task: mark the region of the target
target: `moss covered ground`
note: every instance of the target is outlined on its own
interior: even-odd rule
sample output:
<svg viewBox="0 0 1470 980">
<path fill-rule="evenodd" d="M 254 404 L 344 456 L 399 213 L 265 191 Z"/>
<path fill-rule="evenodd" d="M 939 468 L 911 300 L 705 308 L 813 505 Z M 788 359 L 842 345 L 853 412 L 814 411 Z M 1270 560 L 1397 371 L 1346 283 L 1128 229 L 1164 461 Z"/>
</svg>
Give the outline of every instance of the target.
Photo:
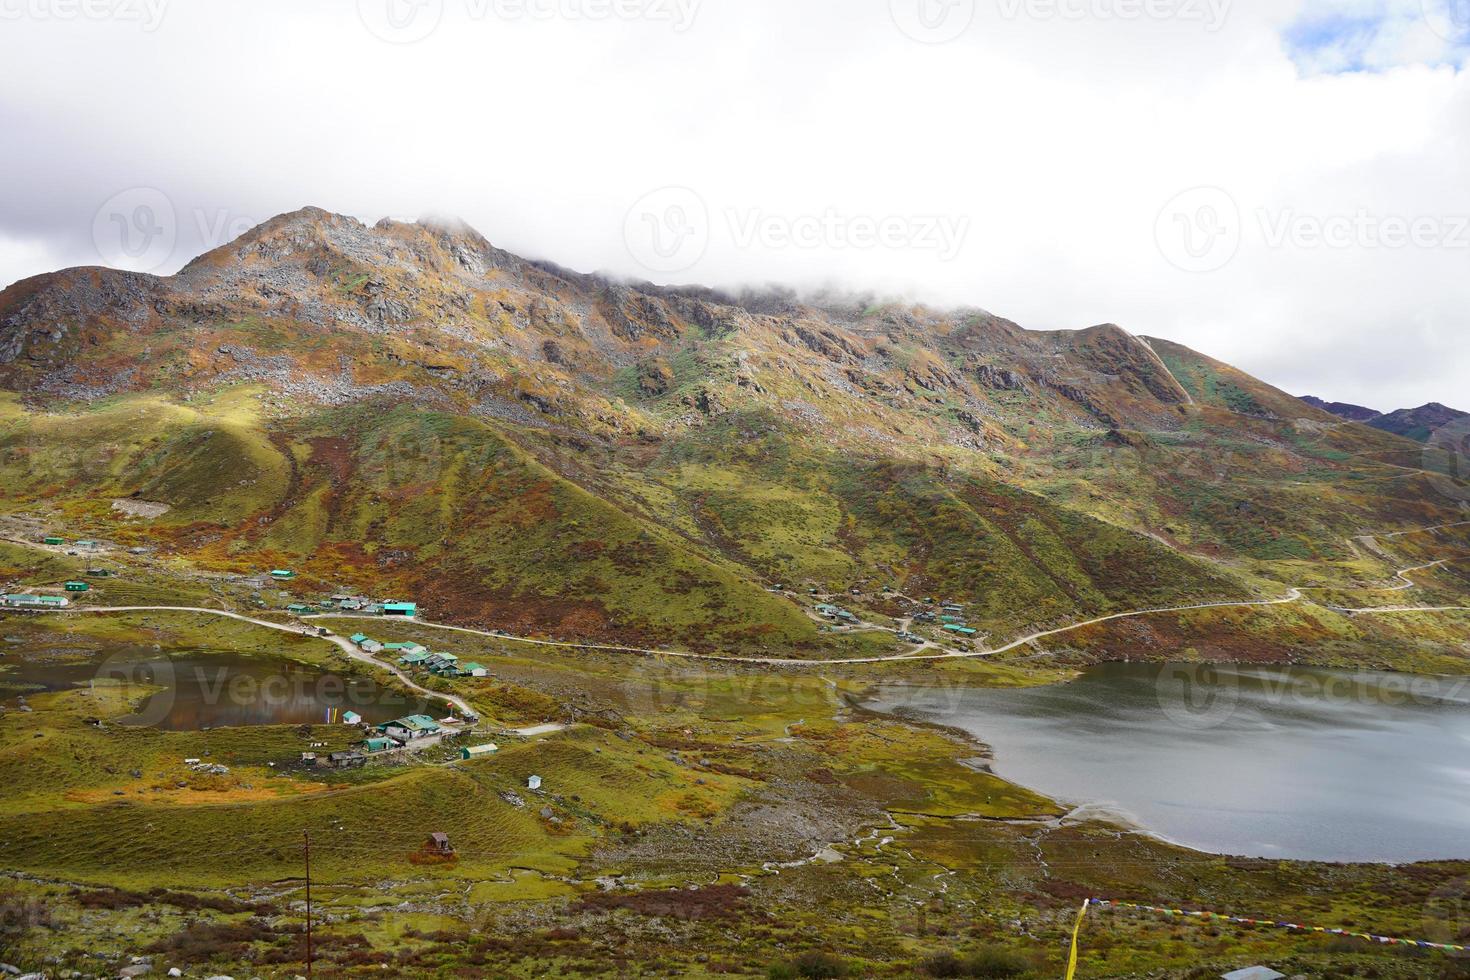
<svg viewBox="0 0 1470 980">
<path fill-rule="evenodd" d="M 941 976 L 954 962 L 1031 977 L 1058 976 L 1075 908 L 1086 895 L 1265 916 L 1439 940 L 1467 934 L 1461 910 L 1470 865 L 1354 866 L 1230 859 L 1183 850 L 1105 823 L 1061 819 L 1067 808 L 988 774 L 976 760 L 985 750 L 954 733 L 863 711 L 861 693 L 877 680 L 1002 685 L 1055 681 L 1087 661 L 1086 644 L 1040 657 L 780 672 L 513 645 L 466 635 L 454 648 L 492 666 L 492 678 L 453 682 L 518 725 L 559 718 L 572 726 L 543 736 L 491 735 L 502 749 L 489 758 L 457 762 L 446 752 L 338 775 L 289 765 L 309 744 L 345 745 L 342 726 L 240 728 L 168 733 L 113 724 L 138 692 L 103 687 L 28 696 L 29 712 L 7 710 L 0 723 L 0 862 L 8 898 L 3 958 L 95 972 L 139 954 L 189 969 L 291 977 L 304 968 L 304 834 L 312 836 L 315 970 L 322 975 L 531 976 L 550 973 L 799 976 L 837 963 L 852 976 Z M 1308 977 L 1455 977 L 1452 957 L 1298 934 L 1111 911 L 1089 915 L 1079 977 L 1193 977 L 1263 960 Z M 225 648 L 328 662 L 332 647 L 242 624 L 169 614 L 5 620 L 30 655 L 86 656 L 120 642 L 158 644 L 161 651 Z M 424 854 L 425 837 L 446 831 L 457 853 L 449 860 Z M 229 776 L 198 775 L 181 764 L 189 756 L 227 764 Z M 435 638 L 425 626 L 381 623 L 386 638 Z M 1182 635 L 1210 631 L 1206 613 L 1175 625 Z"/>
</svg>

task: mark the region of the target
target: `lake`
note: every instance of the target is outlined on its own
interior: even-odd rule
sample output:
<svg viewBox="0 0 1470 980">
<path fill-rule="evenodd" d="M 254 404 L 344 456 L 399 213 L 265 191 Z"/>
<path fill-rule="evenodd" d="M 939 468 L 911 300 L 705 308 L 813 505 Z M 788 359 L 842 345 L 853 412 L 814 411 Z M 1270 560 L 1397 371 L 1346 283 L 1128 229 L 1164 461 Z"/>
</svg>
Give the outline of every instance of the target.
<svg viewBox="0 0 1470 980">
<path fill-rule="evenodd" d="M 354 710 L 368 723 L 378 723 L 423 709 L 423 703 L 383 688 L 369 679 L 340 675 L 289 660 L 216 652 L 201 652 L 169 657 L 147 648 L 123 647 L 107 651 L 106 656 L 81 659 L 27 658 L 22 647 L 7 644 L 0 662 L 0 702 L 14 708 L 17 693 L 64 690 L 99 683 L 132 683 L 165 688 L 142 699 L 134 714 L 115 720 L 120 724 L 144 725 L 167 730 L 195 730 L 212 727 L 323 723 L 340 719 L 341 711 Z"/>
<path fill-rule="evenodd" d="M 1090 669 L 1071 683 L 1021 690 L 884 686 L 870 707 L 964 729 L 993 748 L 996 774 L 1062 801 L 1095 806 L 1160 837 L 1200 850 L 1244 856 L 1332 861 L 1402 862 L 1470 857 L 1470 680 L 1291 667 L 1107 664 Z"/>
</svg>

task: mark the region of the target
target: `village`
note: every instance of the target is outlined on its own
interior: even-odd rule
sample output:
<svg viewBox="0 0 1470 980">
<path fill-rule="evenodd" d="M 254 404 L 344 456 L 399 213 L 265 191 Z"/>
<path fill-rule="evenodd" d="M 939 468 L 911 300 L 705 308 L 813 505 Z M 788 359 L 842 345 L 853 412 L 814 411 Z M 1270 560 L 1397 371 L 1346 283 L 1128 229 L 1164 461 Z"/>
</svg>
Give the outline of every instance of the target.
<svg viewBox="0 0 1470 980">
<path fill-rule="evenodd" d="M 900 643 L 913 644 L 915 653 L 925 650 L 971 651 L 981 632 L 968 624 L 964 604 L 944 599 L 907 597 L 890 583 L 877 588 L 853 584 L 834 594 L 809 582 L 799 591 L 777 582 L 766 590 L 789 598 L 821 625 L 821 632 L 834 634 L 889 633 Z M 23 591 L 5 592 L 0 586 L 0 609 L 43 611 L 64 609 L 105 583 L 106 604 L 117 604 L 116 598 L 134 598 L 129 586 L 118 579 L 128 577 L 124 567 L 106 567 L 101 560 L 110 556 L 148 571 L 151 580 L 160 570 L 147 547 L 115 548 L 111 543 L 88 537 L 71 541 L 56 533 L 40 531 L 33 519 L 19 536 L 13 530 L 8 540 L 71 557 L 86 557 L 97 563 L 75 578 L 52 586 L 27 586 Z M 413 620 L 420 616 L 417 602 L 396 597 L 384 599 L 342 590 L 312 601 L 301 595 L 303 581 L 294 569 L 283 567 L 243 574 L 213 574 L 213 592 L 221 599 L 249 604 L 260 610 L 278 610 L 295 617 L 352 616 Z M 482 664 L 460 663 L 453 653 L 400 648 L 364 637 L 352 642 L 372 658 L 384 652 L 398 655 L 403 668 L 446 678 L 486 676 Z M 884 609 L 887 614 L 860 613 L 838 604 L 839 597 L 856 599 L 866 609 Z"/>
<path fill-rule="evenodd" d="M 254 604 L 289 614 L 311 633 L 358 652 L 363 662 L 387 666 L 409 687 L 427 696 L 430 689 L 417 682 L 489 678 L 490 670 L 482 663 L 412 640 L 377 639 L 364 629 L 340 637 L 321 623 L 325 618 L 338 617 L 414 622 L 420 614 L 417 601 L 397 597 L 384 599 L 343 590 L 309 601 L 300 595 L 298 573 L 291 568 L 274 568 L 231 579 L 247 588 Z M 499 747 L 493 742 L 475 743 L 471 737 L 481 720 L 469 711 L 456 709 L 463 699 L 446 698 L 450 713 L 442 717 L 417 712 L 371 724 L 357 712 L 341 707 L 328 709 L 328 722 L 356 728 L 360 737 L 336 751 L 305 751 L 294 765 L 283 759 L 283 767 L 350 771 L 377 762 L 400 764 L 422 756 L 466 760 L 494 754 Z M 957 641 L 977 635 L 977 630 L 966 625 L 963 605 L 955 602 L 911 598 L 886 585 L 878 596 L 867 596 L 858 585 L 845 592 L 865 605 L 877 603 L 904 611 L 889 626 L 873 622 L 835 602 L 838 597 L 810 586 L 797 593 L 777 584 L 769 590 L 787 596 L 831 632 L 888 632 L 901 642 L 926 647 L 938 646 L 936 639 L 915 631 L 925 626 Z M 98 564 L 74 580 L 0 595 L 0 608 L 36 612 L 65 609 L 93 591 L 94 583 L 112 588 L 127 575 L 124 570 Z M 106 555 L 110 546 L 88 538 L 69 543 L 58 535 L 48 534 L 34 542 L 49 550 L 62 551 L 69 557 Z M 265 590 L 277 585 L 279 598 L 272 602 Z M 563 727 L 546 724 L 537 734 Z"/>
<path fill-rule="evenodd" d="M 452 716 L 437 719 L 427 714 L 410 714 L 375 725 L 366 724 L 358 713 L 348 710 L 334 712 L 338 723 L 359 729 L 363 737 L 348 749 L 322 754 L 312 751 L 302 752 L 300 762 L 308 767 L 331 769 L 351 769 L 365 766 L 371 759 L 386 760 L 404 757 L 460 740 L 474 731 L 473 722 Z M 491 755 L 500 749 L 496 743 L 454 745 L 454 759 L 467 760 Z"/>
</svg>

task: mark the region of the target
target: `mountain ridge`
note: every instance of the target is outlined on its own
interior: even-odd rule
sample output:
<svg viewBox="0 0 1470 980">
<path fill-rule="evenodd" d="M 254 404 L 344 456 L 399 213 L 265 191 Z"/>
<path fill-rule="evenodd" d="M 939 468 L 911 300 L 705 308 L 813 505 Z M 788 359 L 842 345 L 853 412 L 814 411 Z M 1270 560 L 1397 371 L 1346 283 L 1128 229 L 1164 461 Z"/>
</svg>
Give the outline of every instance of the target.
<svg viewBox="0 0 1470 980">
<path fill-rule="evenodd" d="M 1470 416 L 1470 413 L 1450 408 L 1438 402 L 1430 402 L 1416 408 L 1396 410 L 1386 413 L 1348 403 L 1328 402 L 1313 396 L 1303 396 L 1302 401 L 1342 418 L 1364 423 L 1375 428 L 1422 443 L 1429 441 L 1435 431 Z"/>
<path fill-rule="evenodd" d="M 95 533 L 147 538 L 208 569 L 298 566 L 314 581 L 365 588 L 386 582 L 448 618 L 579 636 L 819 650 L 836 641 L 766 586 L 791 581 L 834 592 L 863 581 L 968 601 L 980 626 L 1003 631 L 1088 613 L 1253 592 L 1279 562 L 1352 560 L 1348 539 L 1364 530 L 1447 521 L 1455 503 L 1419 465 L 1417 444 L 1337 418 L 1200 352 L 1107 323 L 1076 330 L 1030 331 L 993 313 L 830 298 L 820 307 L 782 290 L 738 294 L 622 282 L 512 255 L 462 224 L 359 221 L 310 207 L 274 218 L 164 278 L 88 267 L 32 278 L 0 292 L 0 465 L 11 513 L 58 512 Z M 156 500 L 171 509 L 145 528 L 115 524 L 101 502 L 114 497 Z"/>
</svg>

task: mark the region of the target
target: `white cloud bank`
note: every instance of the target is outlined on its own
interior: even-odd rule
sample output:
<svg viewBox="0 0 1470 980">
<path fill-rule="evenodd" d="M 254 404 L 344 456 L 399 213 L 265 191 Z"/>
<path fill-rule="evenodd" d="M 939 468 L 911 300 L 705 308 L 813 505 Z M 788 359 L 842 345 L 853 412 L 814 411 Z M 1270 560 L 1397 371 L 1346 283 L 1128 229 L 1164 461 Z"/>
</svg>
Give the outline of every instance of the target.
<svg viewBox="0 0 1470 980">
<path fill-rule="evenodd" d="M 511 251 L 659 282 L 831 284 L 948 305 L 978 305 L 1039 329 L 1109 322 L 1187 343 L 1290 389 L 1387 408 L 1438 400 L 1470 408 L 1470 88 L 1457 0 L 1338 0 L 826 0 L 0 0 L 0 130 L 6 141 L 0 195 L 0 280 L 98 261 L 168 271 L 255 222 L 308 203 L 363 217 L 456 213 Z"/>
</svg>

